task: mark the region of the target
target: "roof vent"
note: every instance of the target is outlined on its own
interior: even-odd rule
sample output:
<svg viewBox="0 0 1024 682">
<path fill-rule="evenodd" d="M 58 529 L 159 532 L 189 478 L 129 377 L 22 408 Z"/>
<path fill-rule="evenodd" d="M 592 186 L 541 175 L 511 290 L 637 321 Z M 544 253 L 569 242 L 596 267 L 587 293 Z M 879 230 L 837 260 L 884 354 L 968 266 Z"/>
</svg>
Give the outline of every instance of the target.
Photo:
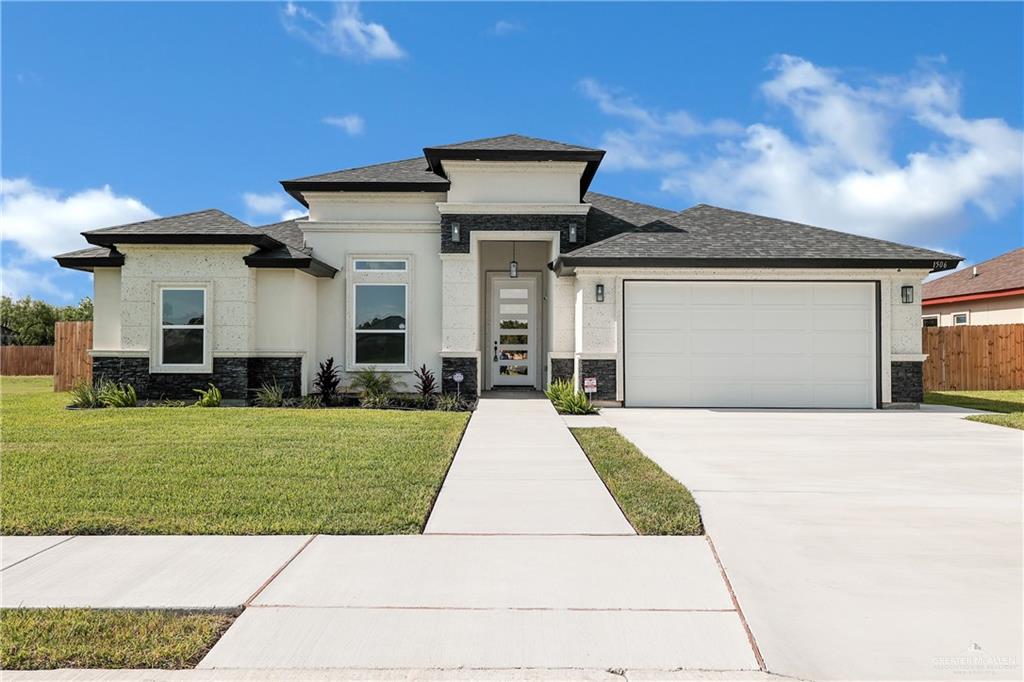
<svg viewBox="0 0 1024 682">
<path fill-rule="evenodd" d="M 972 278 L 978 276 L 977 266 L 974 266 L 972 269 Z"/>
</svg>

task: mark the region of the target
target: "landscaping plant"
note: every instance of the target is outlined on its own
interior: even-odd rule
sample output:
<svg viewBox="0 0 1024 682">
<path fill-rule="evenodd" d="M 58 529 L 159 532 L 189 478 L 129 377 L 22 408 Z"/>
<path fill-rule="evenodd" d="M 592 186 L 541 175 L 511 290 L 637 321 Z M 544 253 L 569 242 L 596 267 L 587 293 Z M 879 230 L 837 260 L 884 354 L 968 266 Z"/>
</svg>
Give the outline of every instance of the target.
<svg viewBox="0 0 1024 682">
<path fill-rule="evenodd" d="M 71 401 L 72 407 L 85 408 L 97 408 L 102 406 L 97 389 L 92 382 L 83 379 L 77 382 L 70 391 Z"/>
<path fill-rule="evenodd" d="M 257 407 L 283 407 L 285 403 L 284 389 L 277 384 L 275 379 L 271 384 L 263 383 L 261 387 L 255 391 L 253 402 Z"/>
<path fill-rule="evenodd" d="M 468 405 L 459 393 L 446 393 L 438 396 L 435 401 L 434 408 L 439 411 L 448 412 L 459 412 L 468 410 Z"/>
<path fill-rule="evenodd" d="M 395 379 L 393 375 L 385 371 L 377 372 L 372 366 L 358 372 L 350 387 L 354 391 L 358 393 L 362 407 L 368 400 L 379 404 L 382 398 L 387 398 L 389 404 L 394 390 Z"/>
<path fill-rule="evenodd" d="M 114 408 L 135 407 L 137 403 L 137 394 L 134 388 L 131 384 L 120 384 L 107 380 L 102 380 L 96 390 L 99 402 L 104 406 Z"/>
<path fill-rule="evenodd" d="M 587 395 L 583 392 L 577 389 L 573 382 L 569 380 L 554 380 L 548 387 L 545 393 L 558 412 L 564 414 L 593 414 L 597 411 Z"/>
<path fill-rule="evenodd" d="M 417 382 L 415 387 L 417 392 L 423 399 L 424 405 L 426 405 L 431 397 L 437 390 L 436 378 L 433 372 L 427 368 L 424 363 L 420 368 L 414 371 Z"/>
<path fill-rule="evenodd" d="M 336 398 L 341 381 L 338 369 L 335 366 L 333 357 L 329 357 L 326 361 L 320 363 L 319 368 L 314 379 L 314 390 L 320 397 L 322 405 L 327 406 L 332 405 Z"/>
<path fill-rule="evenodd" d="M 303 409 L 316 409 L 324 407 L 320 394 L 313 393 L 302 397 L 297 406 Z"/>
<path fill-rule="evenodd" d="M 195 406 L 202 407 L 219 407 L 221 403 L 222 397 L 220 390 L 216 386 L 211 383 L 208 389 L 192 389 L 201 397 L 195 402 Z"/>
</svg>

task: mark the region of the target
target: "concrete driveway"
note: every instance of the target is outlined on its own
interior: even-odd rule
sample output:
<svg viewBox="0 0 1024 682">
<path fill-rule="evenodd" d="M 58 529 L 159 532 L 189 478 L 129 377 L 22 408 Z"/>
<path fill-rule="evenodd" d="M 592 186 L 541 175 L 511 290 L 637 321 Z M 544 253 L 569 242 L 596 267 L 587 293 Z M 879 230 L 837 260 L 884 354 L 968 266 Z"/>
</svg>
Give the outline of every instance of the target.
<svg viewBox="0 0 1024 682">
<path fill-rule="evenodd" d="M 785 411 L 606 409 L 601 415 L 692 491 L 770 672 L 809 679 L 1021 679 L 1022 663 L 1022 466 L 1024 435 L 1020 431 L 966 421 L 954 411 L 925 408 L 920 411 Z"/>
</svg>

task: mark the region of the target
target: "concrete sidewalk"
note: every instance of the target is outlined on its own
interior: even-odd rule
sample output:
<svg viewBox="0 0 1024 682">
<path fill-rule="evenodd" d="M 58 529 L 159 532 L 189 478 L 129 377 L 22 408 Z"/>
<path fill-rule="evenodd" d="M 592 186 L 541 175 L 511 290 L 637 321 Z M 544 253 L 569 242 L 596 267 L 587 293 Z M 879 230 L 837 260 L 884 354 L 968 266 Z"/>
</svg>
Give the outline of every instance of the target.
<svg viewBox="0 0 1024 682">
<path fill-rule="evenodd" d="M 425 529 L 426 534 L 582 534 L 631 535 L 635 533 L 561 419 L 547 399 L 537 393 L 537 397 L 494 397 L 481 399 L 468 427 Z"/>
</svg>

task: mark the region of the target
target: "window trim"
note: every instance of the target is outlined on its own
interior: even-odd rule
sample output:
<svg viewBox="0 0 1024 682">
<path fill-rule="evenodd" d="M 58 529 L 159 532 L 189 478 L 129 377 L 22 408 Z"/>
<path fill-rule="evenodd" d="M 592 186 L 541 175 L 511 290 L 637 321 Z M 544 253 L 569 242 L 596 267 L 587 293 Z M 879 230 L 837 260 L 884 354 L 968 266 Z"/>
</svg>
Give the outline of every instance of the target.
<svg viewBox="0 0 1024 682">
<path fill-rule="evenodd" d="M 415 292 L 413 287 L 415 262 L 413 254 L 389 252 L 381 253 L 356 252 L 348 254 L 345 312 L 345 371 L 355 372 L 372 367 L 379 370 L 400 373 L 412 372 L 415 358 Z M 356 314 L 357 288 L 363 285 L 397 285 L 404 286 L 405 302 L 405 330 L 356 330 Z M 405 349 L 403 363 L 356 363 L 356 334 L 369 332 L 405 333 Z M 355 266 L 357 261 L 401 261 L 405 263 L 405 270 L 357 270 Z"/>
<path fill-rule="evenodd" d="M 941 322 L 940 315 L 936 314 L 929 315 L 921 315 L 922 323 L 922 327 L 928 327 L 924 323 L 925 320 L 935 320 L 935 327 L 941 327 Z"/>
<path fill-rule="evenodd" d="M 211 288 L 209 283 L 174 282 L 155 283 L 153 332 L 153 341 L 150 368 L 151 373 L 190 373 L 207 374 L 212 373 L 211 322 L 210 313 L 213 307 L 211 301 Z M 203 329 L 203 362 L 196 364 L 164 363 L 163 331 L 166 329 Z M 203 291 L 203 325 L 163 325 L 163 296 L 165 291 L 197 291 Z"/>
<path fill-rule="evenodd" d="M 959 311 L 951 313 L 951 320 L 953 326 L 970 326 L 970 311 Z M 957 323 L 955 318 L 959 315 L 964 315 L 965 319 L 964 323 Z"/>
</svg>

